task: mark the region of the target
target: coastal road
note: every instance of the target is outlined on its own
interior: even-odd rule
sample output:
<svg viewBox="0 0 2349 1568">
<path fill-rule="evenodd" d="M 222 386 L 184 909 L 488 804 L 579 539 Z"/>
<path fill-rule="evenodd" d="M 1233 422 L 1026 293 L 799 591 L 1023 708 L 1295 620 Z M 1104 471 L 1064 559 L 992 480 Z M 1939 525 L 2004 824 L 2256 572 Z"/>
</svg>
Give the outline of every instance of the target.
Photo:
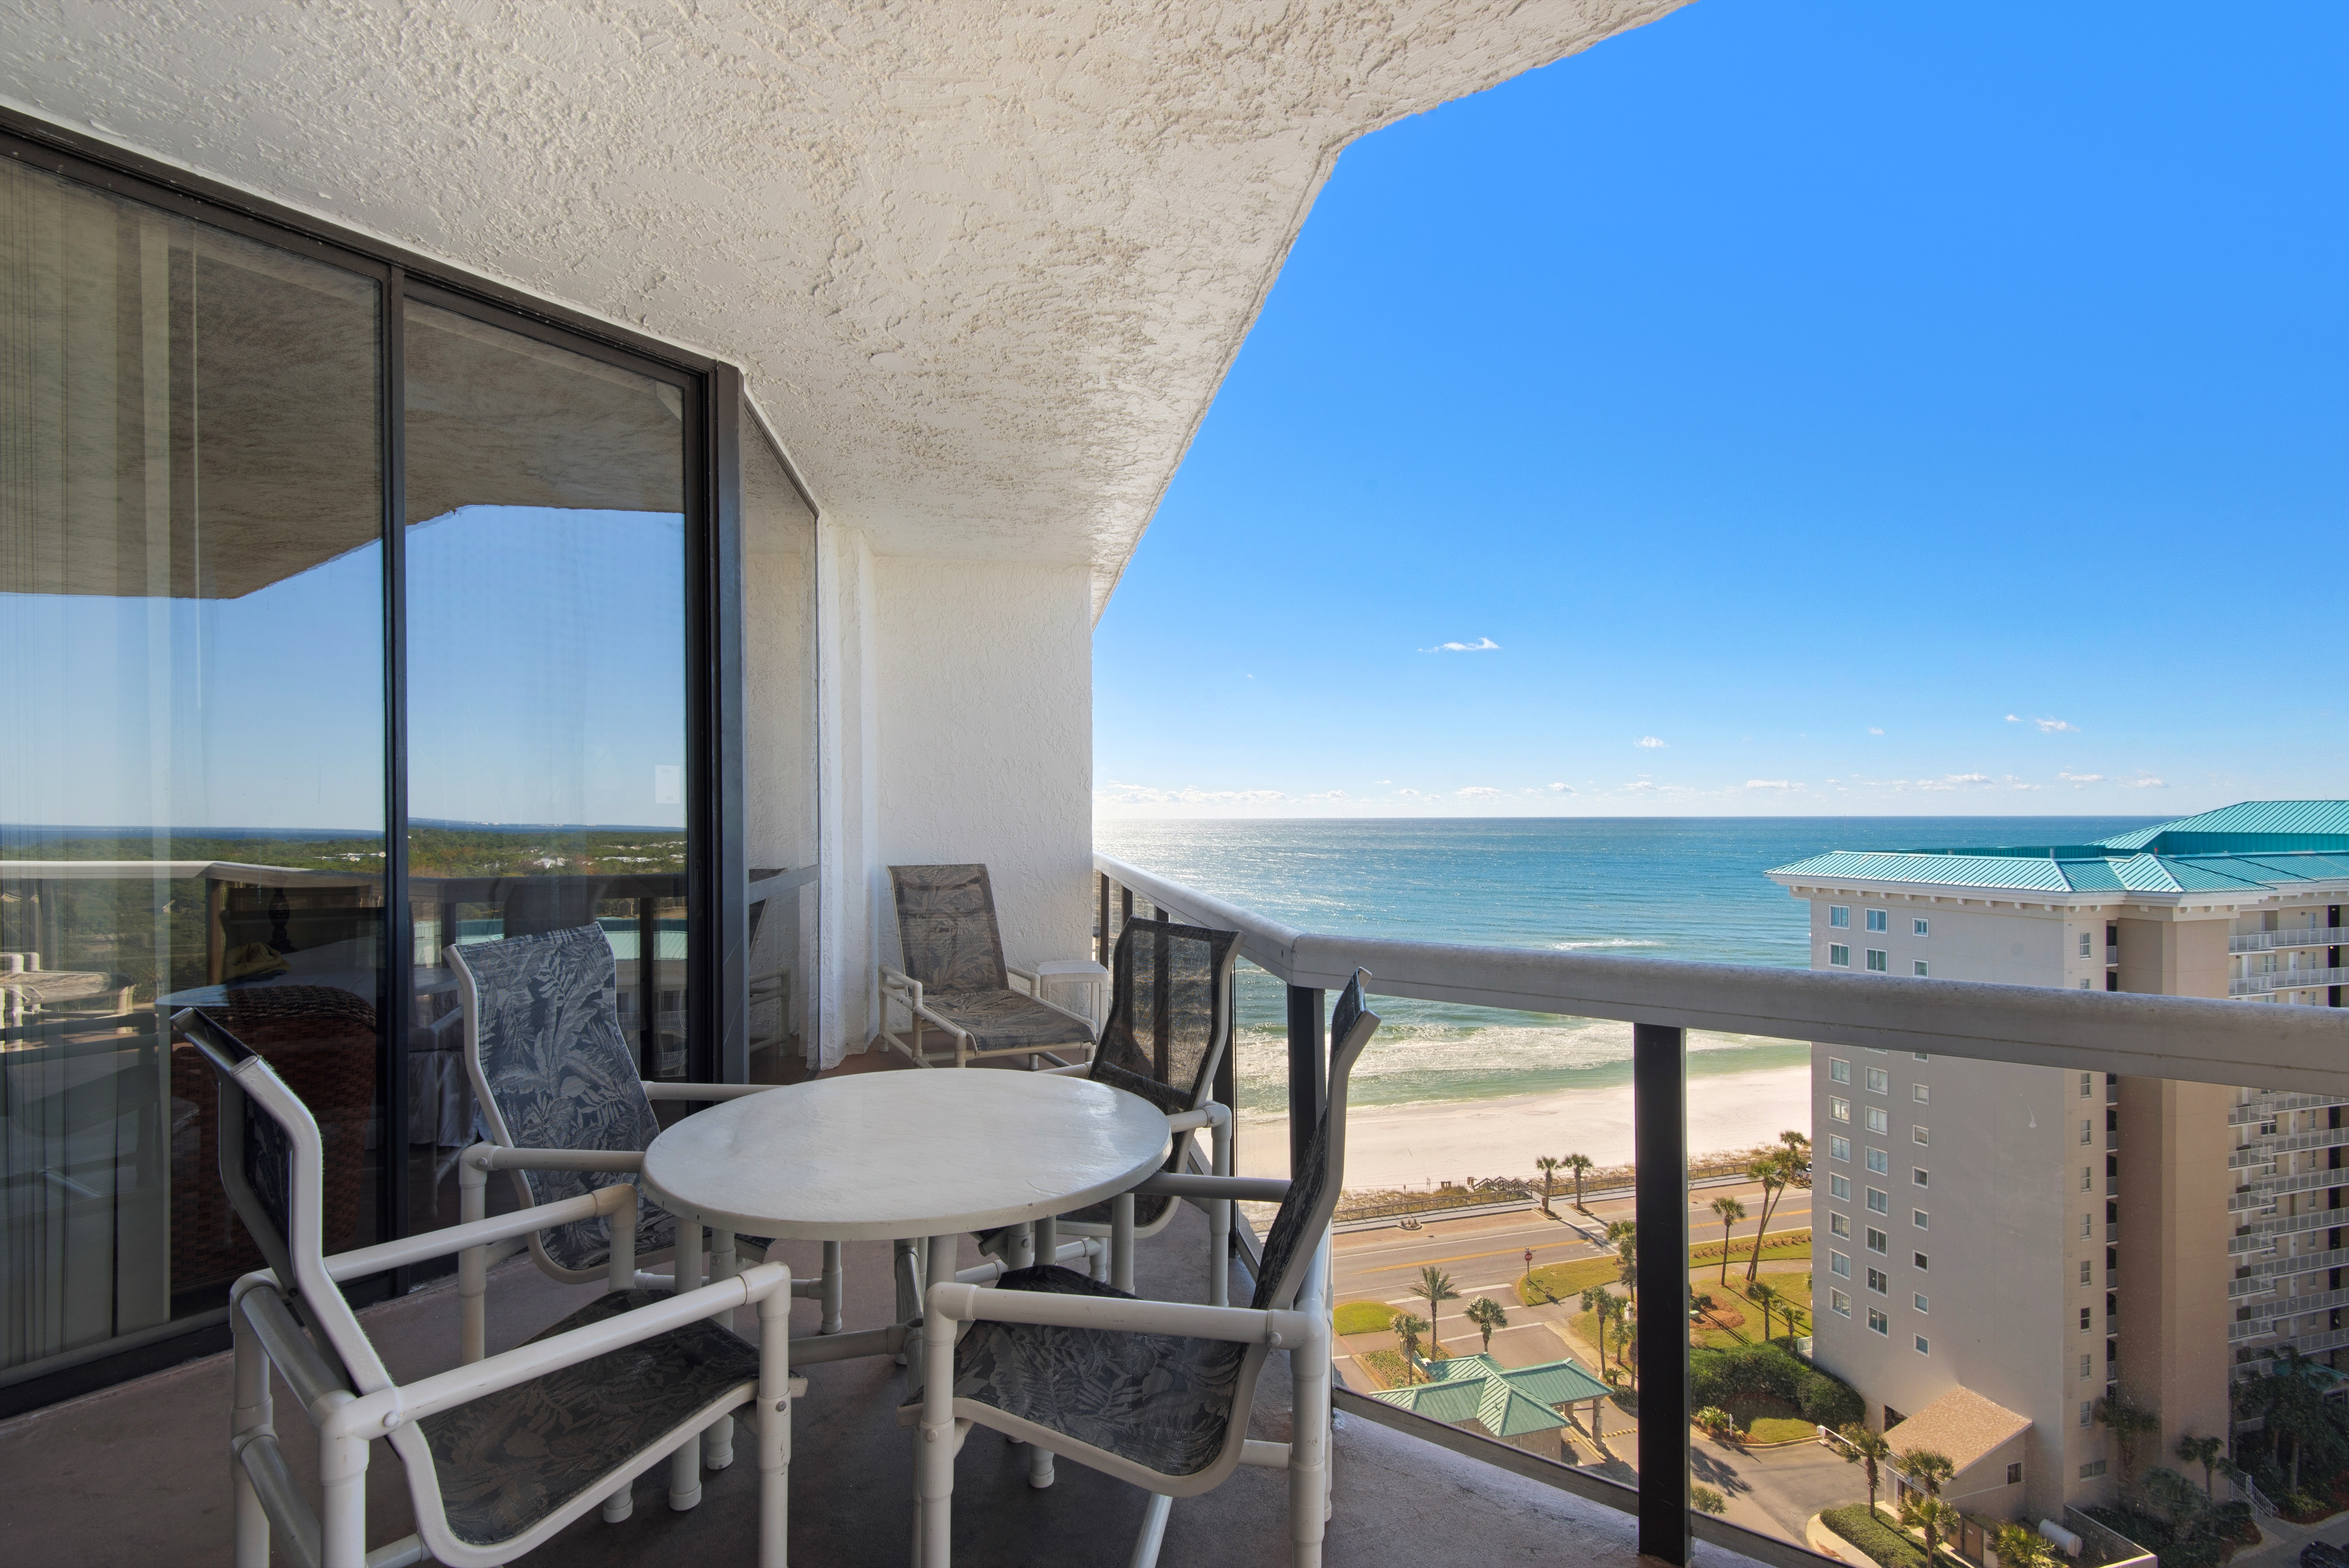
<svg viewBox="0 0 2349 1568">
<path fill-rule="evenodd" d="M 1536 1209 L 1454 1220 L 1429 1220 L 1418 1232 L 1387 1228 L 1342 1233 L 1333 1238 L 1333 1272 L 1337 1302 L 1372 1301 L 1425 1311 L 1410 1291 L 1423 1267 L 1433 1264 L 1451 1274 L 1461 1299 L 1447 1304 L 1436 1325 L 1437 1336 L 1450 1348 L 1472 1347 L 1480 1335 L 1462 1314 L 1469 1301 L 1489 1295 L 1511 1313 L 1511 1327 L 1495 1335 L 1492 1353 L 1506 1366 L 1553 1360 L 1567 1352 L 1566 1341 L 1548 1324 L 1563 1315 L 1557 1307 L 1521 1308 L 1511 1287 L 1525 1271 L 1525 1252 L 1533 1250 L 1536 1266 L 1596 1256 L 1604 1251 L 1564 1221 L 1547 1218 Z M 1699 1188 L 1692 1192 L 1688 1231 L 1694 1244 L 1720 1240 L 1721 1226 L 1708 1206 L 1717 1195 L 1733 1195 L 1745 1203 L 1750 1216 L 1733 1229 L 1733 1238 L 1754 1236 L 1761 1206 L 1758 1183 L 1744 1182 Z M 1810 1191 L 1797 1188 L 1785 1192 L 1772 1218 L 1772 1232 L 1801 1229 L 1810 1224 Z M 1628 1194 L 1592 1201 L 1589 1217 L 1575 1217 L 1591 1234 L 1602 1234 L 1608 1222 L 1632 1217 L 1633 1199 Z M 1570 1194 L 1553 1201 L 1559 1214 L 1572 1213 Z"/>
</svg>

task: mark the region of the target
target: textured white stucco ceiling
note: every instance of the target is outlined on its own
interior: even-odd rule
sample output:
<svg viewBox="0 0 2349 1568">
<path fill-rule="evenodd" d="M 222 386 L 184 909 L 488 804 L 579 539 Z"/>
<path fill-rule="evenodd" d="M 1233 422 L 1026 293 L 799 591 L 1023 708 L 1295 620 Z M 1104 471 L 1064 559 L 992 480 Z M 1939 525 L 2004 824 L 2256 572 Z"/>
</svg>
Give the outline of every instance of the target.
<svg viewBox="0 0 2349 1568">
<path fill-rule="evenodd" d="M 1339 150 L 1361 134 L 1569 54 L 1672 9 L 1683 0 L 1345 0 L 1209 4 L 746 4 L 740 0 L 177 0 L 160 4 L 0 0 L 0 92 L 17 106 L 743 366 L 752 391 L 829 516 L 866 531 L 878 553 L 1089 564 L 1098 611 L 1135 544 Z"/>
</svg>

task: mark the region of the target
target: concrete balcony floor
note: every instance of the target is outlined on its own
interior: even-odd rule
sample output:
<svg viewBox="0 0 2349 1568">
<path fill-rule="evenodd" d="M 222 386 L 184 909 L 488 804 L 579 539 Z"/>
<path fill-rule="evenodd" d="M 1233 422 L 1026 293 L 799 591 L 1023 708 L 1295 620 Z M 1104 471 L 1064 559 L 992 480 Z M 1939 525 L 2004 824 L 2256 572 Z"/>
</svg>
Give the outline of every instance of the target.
<svg viewBox="0 0 2349 1568">
<path fill-rule="evenodd" d="M 11 1563 L 94 1567 L 230 1563 L 232 1544 L 226 1445 L 231 1367 L 223 1354 L 19 1418 L 0 1428 L 0 1540 Z M 1630 1517 L 1355 1418 L 1336 1438 L 1336 1509 L 1325 1546 L 1330 1563 L 1421 1568 L 1429 1563 L 1632 1565 L 1637 1556 Z M 809 1367 L 810 1392 L 795 1409 L 790 1547 L 794 1562 L 836 1568 L 903 1568 L 909 1554 L 913 1436 L 895 1423 L 905 1374 L 886 1357 Z M 954 1555 L 957 1564 L 1030 1568 L 1125 1563 L 1144 1503 L 1141 1491 L 1064 1460 L 1049 1491 L 1026 1485 L 1025 1450 L 975 1430 L 958 1462 Z M 586 1568 L 660 1563 L 751 1562 L 757 1474 L 741 1439 L 735 1465 L 705 1476 L 702 1503 L 686 1514 L 667 1510 L 666 1460 L 637 1480 L 634 1517 L 615 1526 L 590 1513 L 523 1561 Z M 1174 1505 L 1161 1560 L 1169 1567 L 1287 1563 L 1285 1480 L 1276 1472 L 1243 1469 L 1215 1492 Z M 362 1313 L 362 1322 L 398 1378 L 423 1376 L 454 1363 L 457 1306 L 452 1276 Z M 512 1346 L 596 1293 L 549 1282 L 523 1256 L 492 1272 L 489 1301 L 492 1353 Z M 1138 1248 L 1137 1283 L 1146 1296 L 1202 1300 L 1206 1221 L 1187 1206 L 1165 1233 Z M 371 1548 L 413 1531 L 403 1467 L 386 1445 L 376 1446 L 368 1482 Z M 846 1247 L 848 1326 L 885 1322 L 892 1309 L 886 1244 Z M 1290 1419 L 1285 1359 L 1276 1352 L 1264 1373 L 1251 1435 L 1285 1440 Z M 307 1424 L 280 1384 L 277 1426 L 297 1476 L 310 1484 Z M 792 1243 L 785 1251 L 796 1274 L 818 1272 L 818 1248 Z M 794 1303 L 795 1334 L 814 1332 L 815 1303 Z M 1748 1560 L 1700 1545 L 1697 1561 L 1723 1568 Z M 1235 1274 L 1234 1299 L 1246 1299 L 1245 1276 Z"/>
</svg>

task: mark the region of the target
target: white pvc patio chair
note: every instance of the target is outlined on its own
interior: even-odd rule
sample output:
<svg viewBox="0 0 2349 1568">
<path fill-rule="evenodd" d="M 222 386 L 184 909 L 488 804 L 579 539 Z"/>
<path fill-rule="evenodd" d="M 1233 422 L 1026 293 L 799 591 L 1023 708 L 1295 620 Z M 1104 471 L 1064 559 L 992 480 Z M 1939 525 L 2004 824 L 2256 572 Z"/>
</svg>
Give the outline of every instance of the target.
<svg viewBox="0 0 2349 1568">
<path fill-rule="evenodd" d="M 972 1427 L 985 1426 L 1144 1488 L 1152 1496 L 1132 1560 L 1135 1568 L 1154 1564 L 1172 1500 L 1211 1491 L 1244 1462 L 1288 1470 L 1292 1568 L 1318 1568 L 1329 1504 L 1330 1334 L 1326 1289 L 1328 1225 L 1342 1186 L 1345 1105 L 1350 1071 L 1380 1022 L 1365 1009 L 1359 970 L 1333 1009 L 1328 1103 L 1301 1168 L 1290 1181 L 1160 1173 L 1142 1184 L 1145 1191 L 1245 1200 L 1280 1197 L 1248 1309 L 1142 1300 L 1051 1264 L 1006 1275 L 995 1289 L 951 1281 L 931 1284 L 926 1299 L 923 1399 L 900 1416 L 918 1423 L 924 1441 L 917 1446 L 916 1568 L 949 1568 L 955 1458 Z M 1271 1348 L 1287 1348 L 1294 1390 L 1293 1441 L 1271 1444 L 1246 1437 L 1257 1377 Z"/>
<path fill-rule="evenodd" d="M 805 1386 L 788 1375 L 790 1274 L 772 1264 L 678 1296 L 632 1289 L 636 1188 L 617 1182 L 555 1204 L 326 1257 L 321 1247 L 324 1145 L 316 1120 L 270 1067 L 214 1019 L 191 1008 L 172 1020 L 212 1068 L 220 1092 L 220 1180 L 269 1266 L 240 1278 L 231 1293 L 234 1357 L 231 1451 L 236 1564 L 267 1568 L 273 1530 L 284 1533 L 294 1559 L 328 1568 L 385 1568 L 436 1561 L 451 1568 L 492 1568 L 536 1547 L 601 1501 L 606 1521 L 627 1517 L 632 1480 L 745 1404 L 754 1404 L 761 1497 L 758 1532 L 761 1568 L 783 1568 L 791 1403 Z M 338 1284 L 549 1227 L 590 1219 L 610 1222 L 609 1292 L 512 1351 L 403 1384 L 393 1382 Z M 374 1441 L 387 1440 L 404 1466 L 418 1533 L 367 1552 L 365 1478 Z M 272 1370 L 284 1378 L 317 1431 L 318 1507 L 292 1480 L 274 1423 Z M 755 1347 L 710 1320 L 747 1305 L 758 1308 L 761 1338 Z"/>
<path fill-rule="evenodd" d="M 879 965 L 880 1038 L 923 1068 L 943 1063 L 930 1055 L 924 1037 L 934 1029 L 953 1045 L 952 1064 L 960 1068 L 989 1057 L 1023 1056 L 1031 1059 L 1065 1048 L 1091 1049 L 1097 1035 L 1092 1019 L 1043 999 L 1040 975 L 1006 965 L 987 868 L 982 864 L 889 867 L 897 913 L 903 968 Z M 905 1035 L 901 1037 L 891 1021 L 893 1006 L 906 1013 Z"/>
</svg>

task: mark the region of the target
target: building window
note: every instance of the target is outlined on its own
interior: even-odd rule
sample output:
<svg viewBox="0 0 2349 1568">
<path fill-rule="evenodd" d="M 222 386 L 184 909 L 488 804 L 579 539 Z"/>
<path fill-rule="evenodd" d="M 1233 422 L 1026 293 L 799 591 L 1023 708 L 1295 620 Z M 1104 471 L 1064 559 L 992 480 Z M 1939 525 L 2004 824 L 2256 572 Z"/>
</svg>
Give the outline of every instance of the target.
<svg viewBox="0 0 2349 1568">
<path fill-rule="evenodd" d="M 1865 1241 L 1868 1250 L 1881 1254 L 1889 1253 L 1889 1239 L 1885 1232 L 1869 1226 L 1866 1232 Z"/>
<path fill-rule="evenodd" d="M 1849 1202 L 1851 1195 L 1851 1189 L 1848 1178 L 1839 1174 L 1829 1174 L 1831 1196 L 1841 1201 Z"/>
<path fill-rule="evenodd" d="M 2092 1261 L 2083 1259 L 2079 1265 L 2079 1284 L 2084 1287 L 2092 1284 Z"/>
<path fill-rule="evenodd" d="M 2083 1380 L 2086 1379 L 2091 1376 L 2092 1359 L 2090 1354 L 2083 1353 L 2079 1358 L 2079 1376 Z"/>
<path fill-rule="evenodd" d="M 1867 1191 L 1867 1207 L 1871 1212 L 1889 1213 L 1889 1203 L 1888 1195 L 1884 1191 L 1870 1186 Z"/>
<path fill-rule="evenodd" d="M 2085 1072 L 2080 1075 L 2080 1098 L 2092 1098 L 2094 1078 L 2095 1074 Z"/>
<path fill-rule="evenodd" d="M 1847 1239 L 1851 1233 L 1848 1217 L 1841 1212 L 1830 1212 L 1830 1229 L 1832 1234 Z"/>
<path fill-rule="evenodd" d="M 2093 1400 L 2081 1400 L 2078 1406 L 2077 1425 L 2084 1429 L 2090 1427 L 2093 1421 Z"/>
<path fill-rule="evenodd" d="M 1927 961 L 1920 959 L 1913 961 L 1913 975 L 1918 977 L 1930 977 L 1930 965 Z"/>
<path fill-rule="evenodd" d="M 1930 1186 L 1930 1172 L 1924 1168 L 1912 1168 L 1912 1185 L 1922 1188 Z"/>
<path fill-rule="evenodd" d="M 1930 937 L 1930 921 L 1925 918 L 1920 917 L 1912 919 L 1912 935 L 1921 938 Z"/>
<path fill-rule="evenodd" d="M 1929 1146 L 1930 1141 L 1929 1128 L 1920 1124 L 1912 1126 L 1912 1141 L 1919 1146 Z"/>
<path fill-rule="evenodd" d="M 1839 1097 L 1830 1097 L 1830 1116 L 1833 1120 L 1848 1123 L 1851 1119 L 1851 1105 L 1849 1099 Z"/>
<path fill-rule="evenodd" d="M 1878 1068 L 1867 1068 L 1866 1086 L 1868 1092 L 1878 1094 L 1889 1094 L 1889 1069 Z"/>
<path fill-rule="evenodd" d="M 2078 983 L 2078 988 L 2084 990 L 2089 990 L 2093 988 L 2090 979 L 2083 978 Z"/>
<path fill-rule="evenodd" d="M 1889 973 L 1889 954 L 1884 950 L 1870 948 L 1866 951 L 1866 967 L 1869 972 L 1881 973 Z"/>
<path fill-rule="evenodd" d="M 2021 1485 L 2023 1479 L 2023 1464 L 2019 1461 L 2009 1463 L 2006 1470 L 2006 1485 Z"/>
<path fill-rule="evenodd" d="M 1847 1085 L 1851 1082 L 1851 1072 L 1849 1060 L 1842 1058 L 1829 1058 L 1830 1080 L 1835 1083 Z"/>
<path fill-rule="evenodd" d="M 2083 1146 L 2089 1146 L 2093 1140 L 2092 1120 L 2084 1118 L 2079 1124 L 2079 1143 Z"/>
<path fill-rule="evenodd" d="M 2092 1325 L 2092 1308 L 2085 1306 L 2079 1308 L 2079 1331 L 2084 1333 L 2090 1332 Z"/>
<path fill-rule="evenodd" d="M 1880 1335 L 1889 1336 L 1889 1319 L 1886 1314 L 1878 1309 L 1870 1308 L 1868 1314 L 1868 1325 L 1870 1330 Z"/>
<path fill-rule="evenodd" d="M 1830 1135 L 1829 1150 L 1831 1158 L 1837 1161 L 1848 1161 L 1850 1155 L 1850 1143 L 1847 1138 L 1837 1135 Z"/>
<path fill-rule="evenodd" d="M 1870 1147 L 1866 1150 L 1866 1167 L 1873 1173 L 1881 1174 L 1889 1174 L 1889 1157 L 1886 1151 L 1880 1149 Z"/>
<path fill-rule="evenodd" d="M 2079 1480 L 2085 1480 L 2101 1478 L 2106 1474 L 2106 1460 L 2101 1459 L 2079 1466 Z"/>
<path fill-rule="evenodd" d="M 2078 935 L 2078 956 L 2082 959 L 2089 959 L 2092 955 L 2092 934 L 2084 932 Z"/>
<path fill-rule="evenodd" d="M 1830 1269 L 1833 1274 L 1839 1277 L 1847 1278 L 1851 1277 L 1851 1269 L 1850 1261 L 1847 1255 L 1839 1252 L 1830 1250 Z"/>
<path fill-rule="evenodd" d="M 1921 1313 L 1930 1313 L 1929 1297 L 1924 1293 L 1913 1293 L 1913 1300 L 1916 1310 Z"/>
<path fill-rule="evenodd" d="M 1840 944 L 1830 944 L 1828 951 L 1828 960 L 1831 966 L 1849 967 L 1849 949 L 1847 945 Z"/>
<path fill-rule="evenodd" d="M 1922 1335 L 1916 1335 L 1913 1341 L 1916 1351 L 1920 1354 L 1930 1354 L 1930 1343 L 1928 1337 Z"/>
<path fill-rule="evenodd" d="M 2083 1213 L 2080 1233 L 2082 1239 L 2089 1239 L 2092 1235 L 2092 1215 Z"/>
<path fill-rule="evenodd" d="M 1912 1223 L 1916 1229 L 1930 1229 L 1930 1213 L 1920 1209 L 1912 1211 Z"/>
<path fill-rule="evenodd" d="M 1920 1271 L 1930 1271 L 1930 1259 L 1927 1253 L 1920 1252 L 1912 1253 L 1912 1263 L 1914 1267 Z"/>
<path fill-rule="evenodd" d="M 1889 1133 L 1889 1112 L 1881 1108 L 1870 1107 L 1866 1109 L 1866 1125 L 1869 1132 L 1881 1135 Z"/>
<path fill-rule="evenodd" d="M 1866 912 L 1866 929 L 1872 933 L 1880 933 L 1889 931 L 1889 913 L 1886 910 L 1871 909 Z"/>
<path fill-rule="evenodd" d="M 1873 1293 L 1880 1295 L 1888 1294 L 1889 1278 L 1883 1272 L 1872 1267 L 1867 1271 L 1867 1287 Z"/>
<path fill-rule="evenodd" d="M 1830 1290 L 1830 1305 L 1833 1311 L 1839 1315 L 1847 1317 L 1850 1316 L 1850 1304 L 1848 1296 L 1841 1290 Z"/>
<path fill-rule="evenodd" d="M 1912 1101 L 1920 1104 L 1930 1103 L 1930 1086 L 1920 1082 L 1912 1085 Z"/>
<path fill-rule="evenodd" d="M 1850 924 L 1850 911 L 1848 906 L 1832 905 L 1828 911 L 1828 923 L 1831 927 L 1838 929 L 1847 929 Z"/>
</svg>

